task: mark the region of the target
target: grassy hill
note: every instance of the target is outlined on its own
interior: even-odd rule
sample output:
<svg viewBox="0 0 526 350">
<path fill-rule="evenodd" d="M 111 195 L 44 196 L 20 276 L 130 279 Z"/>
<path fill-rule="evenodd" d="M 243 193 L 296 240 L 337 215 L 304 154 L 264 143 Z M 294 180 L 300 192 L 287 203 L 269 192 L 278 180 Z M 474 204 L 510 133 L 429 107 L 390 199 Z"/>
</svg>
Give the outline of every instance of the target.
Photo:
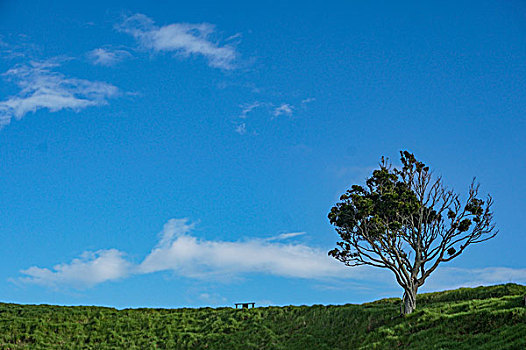
<svg viewBox="0 0 526 350">
<path fill-rule="evenodd" d="M 64 307 L 45 305 L 0 304 L 0 349 L 7 349 L 158 349 L 326 349 L 500 349 L 526 349 L 526 309 L 523 298 L 526 293 L 526 286 L 507 284 L 488 287 L 469 288 L 419 295 L 416 312 L 405 318 L 397 318 L 401 300 L 397 298 L 385 299 L 360 305 L 325 306 L 321 305 L 305 306 L 269 307 L 246 310 L 236 310 L 231 308 L 171 309 L 131 309 L 121 310 L 99 307 Z"/>
</svg>

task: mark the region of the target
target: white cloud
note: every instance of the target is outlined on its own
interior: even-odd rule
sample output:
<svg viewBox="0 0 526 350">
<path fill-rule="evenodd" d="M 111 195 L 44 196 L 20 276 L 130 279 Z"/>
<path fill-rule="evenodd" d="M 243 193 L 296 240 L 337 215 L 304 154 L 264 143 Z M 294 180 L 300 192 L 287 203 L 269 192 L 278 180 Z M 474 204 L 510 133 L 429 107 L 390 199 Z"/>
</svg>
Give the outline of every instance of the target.
<svg viewBox="0 0 526 350">
<path fill-rule="evenodd" d="M 116 97 L 119 93 L 118 88 L 108 83 L 67 77 L 61 73 L 54 71 L 60 64 L 53 62 L 32 62 L 26 65 L 18 65 L 4 73 L 3 76 L 17 84 L 21 90 L 18 94 L 0 102 L 0 127 L 9 124 L 12 118 L 20 119 L 29 112 L 35 112 L 39 109 L 47 109 L 52 112 L 67 109 L 78 111 L 87 107 L 107 104 L 107 98 Z"/>
<path fill-rule="evenodd" d="M 169 245 L 176 237 L 185 235 L 191 232 L 195 228 L 195 224 L 189 222 L 189 220 L 185 218 L 181 219 L 171 219 L 164 225 L 163 229 L 159 234 L 160 240 L 157 245 L 157 247 L 161 247 Z"/>
<path fill-rule="evenodd" d="M 292 116 L 294 107 L 292 105 L 283 103 L 285 104 L 282 104 L 278 107 L 275 108 L 273 113 L 274 117 L 277 117 L 281 115 Z"/>
<path fill-rule="evenodd" d="M 123 50 L 113 50 L 106 48 L 98 48 L 88 52 L 87 56 L 92 63 L 96 65 L 107 66 L 112 66 L 131 56 L 130 52 Z"/>
<path fill-rule="evenodd" d="M 171 219 L 165 225 L 160 235 L 159 241 L 139 266 L 124 259 L 124 253 L 115 249 L 86 252 L 70 263 L 56 265 L 52 269 L 36 267 L 21 271 L 23 275 L 18 281 L 54 287 L 69 286 L 80 288 L 90 287 L 103 282 L 124 278 L 133 274 L 147 274 L 162 271 L 171 271 L 178 275 L 189 278 L 213 278 L 224 280 L 252 273 L 263 273 L 277 276 L 312 279 L 340 278 L 359 277 L 362 273 L 360 268 L 351 270 L 327 256 L 325 251 L 300 244 L 283 244 L 272 241 L 287 239 L 304 234 L 304 232 L 286 233 L 266 240 L 253 238 L 245 241 L 215 241 L 199 239 L 190 234 L 195 225 L 184 219 Z"/>
<path fill-rule="evenodd" d="M 19 281 L 54 287 L 61 286 L 70 286 L 76 288 L 83 288 L 90 287 L 103 282 L 120 279 L 128 276 L 131 272 L 133 265 L 123 258 L 124 253 L 114 249 L 109 250 L 100 250 L 96 252 L 86 252 L 82 254 L 80 258 L 75 258 L 70 264 L 60 264 L 55 266 L 51 269 L 45 268 L 40 268 L 34 266 L 20 272 L 26 276 L 19 279 Z"/>
<path fill-rule="evenodd" d="M 174 52 L 183 56 L 200 55 L 205 57 L 211 67 L 226 69 L 233 69 L 237 54 L 233 46 L 227 44 L 222 46 L 218 43 L 211 40 L 215 33 L 215 28 L 213 25 L 206 23 L 193 24 L 189 23 L 175 23 L 160 27 L 155 25 L 152 19 L 142 14 L 136 14 L 126 18 L 122 23 L 117 26 L 117 29 L 133 36 L 143 48 L 157 52 L 165 51 L 168 52 Z"/>
<path fill-rule="evenodd" d="M 316 278 L 341 277 L 350 273 L 343 265 L 328 257 L 325 251 L 299 244 L 290 244 L 272 243 L 259 239 L 252 239 L 234 242 L 202 240 L 188 234 L 188 225 L 186 219 L 178 220 L 172 219 L 165 226 L 160 243 L 152 250 L 139 267 L 138 271 L 142 273 L 149 273 L 166 270 L 170 270 L 179 275 L 195 278 L 199 278 L 215 276 L 219 278 L 238 276 L 247 273 L 263 273 L 280 276 L 303 278 Z M 176 229 L 176 227 L 183 227 L 186 229 Z"/>
<path fill-rule="evenodd" d="M 186 219 L 171 219 L 165 225 L 161 233 L 157 244 L 140 264 L 134 264 L 126 260 L 123 252 L 115 249 L 86 252 L 80 257 L 69 263 L 56 265 L 51 269 L 34 266 L 22 271 L 23 276 L 18 281 L 54 287 L 67 286 L 78 288 L 91 287 L 100 283 L 121 279 L 136 274 L 146 274 L 164 271 L 170 271 L 176 275 L 188 278 L 227 281 L 249 274 L 265 274 L 283 277 L 317 280 L 331 280 L 327 288 L 343 289 L 383 285 L 396 286 L 393 275 L 387 270 L 363 266 L 350 268 L 328 256 L 326 250 L 298 243 L 284 243 L 280 241 L 306 234 L 303 232 L 292 232 L 265 239 L 254 238 L 238 241 L 227 241 L 199 239 L 191 234 L 195 226 Z M 440 267 L 431 275 L 421 291 L 429 291 L 513 282 L 526 284 L 526 269 L 515 268 L 494 267 L 475 269 Z M 208 295 L 201 295 L 205 300 Z"/>
</svg>

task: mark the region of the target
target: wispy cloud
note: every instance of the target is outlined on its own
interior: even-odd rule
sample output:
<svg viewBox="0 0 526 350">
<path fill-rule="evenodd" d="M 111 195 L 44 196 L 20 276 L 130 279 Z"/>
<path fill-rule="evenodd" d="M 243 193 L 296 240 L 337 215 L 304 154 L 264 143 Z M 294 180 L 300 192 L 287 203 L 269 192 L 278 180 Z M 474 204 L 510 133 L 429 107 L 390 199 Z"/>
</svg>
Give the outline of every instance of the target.
<svg viewBox="0 0 526 350">
<path fill-rule="evenodd" d="M 243 135 L 247 133 L 247 130 L 246 123 L 242 122 L 244 123 L 241 123 L 237 124 L 235 128 L 235 132 L 241 135 Z"/>
<path fill-rule="evenodd" d="M 41 49 L 35 44 L 30 41 L 28 36 L 24 34 L 16 34 L 12 33 L 5 37 L 0 38 L 0 57 L 6 59 L 18 59 L 31 57 L 41 55 Z"/>
<path fill-rule="evenodd" d="M 244 119 L 246 119 L 249 113 L 253 111 L 254 109 L 267 105 L 267 104 L 259 102 L 260 101 L 254 101 L 254 102 L 246 104 L 241 105 L 240 107 L 242 108 L 239 118 Z"/>
<path fill-rule="evenodd" d="M 245 135 L 247 132 L 247 124 L 245 120 L 251 112 L 257 108 L 264 107 L 268 105 L 267 103 L 263 103 L 258 101 L 255 101 L 251 103 L 247 103 L 240 105 L 241 111 L 237 117 L 237 120 L 234 122 L 235 126 L 234 130 L 240 135 Z"/>
<path fill-rule="evenodd" d="M 281 115 L 285 115 L 291 117 L 295 108 L 292 104 L 284 103 L 277 105 L 271 102 L 253 101 L 253 102 L 240 105 L 241 111 L 237 116 L 235 122 L 235 130 L 238 134 L 243 135 L 247 133 L 248 129 L 246 120 L 249 118 L 249 115 L 255 113 L 255 109 L 256 110 L 262 109 L 265 115 L 269 115 L 271 119 L 275 118 Z M 251 134 L 257 134 L 255 131 Z"/>
<path fill-rule="evenodd" d="M 292 116 L 294 107 L 293 106 L 289 104 L 284 103 L 274 109 L 273 114 L 274 117 L 277 117 L 281 115 Z"/>
<path fill-rule="evenodd" d="M 3 74 L 4 78 L 15 83 L 21 89 L 18 94 L 0 102 L 0 127 L 9 124 L 12 118 L 20 119 L 29 112 L 35 112 L 40 109 L 47 109 L 52 112 L 68 109 L 76 112 L 90 106 L 97 106 L 106 104 L 109 98 L 116 97 L 119 93 L 119 88 L 107 83 L 67 77 L 55 69 L 61 65 L 54 61 L 39 62 L 32 61 L 28 64 L 20 64 Z"/>
<path fill-rule="evenodd" d="M 113 66 L 127 58 L 133 56 L 128 51 L 119 49 L 102 48 L 98 48 L 91 51 L 87 54 L 88 59 L 95 65 L 108 66 Z"/>
<path fill-rule="evenodd" d="M 132 268 L 132 264 L 124 259 L 124 253 L 114 249 L 108 250 L 100 250 L 96 252 L 84 252 L 81 257 L 75 259 L 69 263 L 56 265 L 52 269 L 35 267 L 31 267 L 20 272 L 25 276 L 20 278 L 19 281 L 51 287 L 68 286 L 80 289 L 90 287 L 100 283 L 123 278 L 128 276 L 131 272 Z"/>
<path fill-rule="evenodd" d="M 207 23 L 200 23 L 196 24 L 186 23 L 176 23 L 163 26 L 156 26 L 152 19 L 142 14 L 135 14 L 124 19 L 116 28 L 121 31 L 132 35 L 139 43 L 143 48 L 157 52 L 173 52 L 183 56 L 200 55 L 206 58 L 211 67 L 229 70 L 235 68 L 234 62 L 238 56 L 234 47 L 228 44 L 222 45 L 212 39 L 216 34 L 214 25 Z"/>
<path fill-rule="evenodd" d="M 257 101 L 253 101 L 255 102 L 240 105 L 241 109 L 241 111 L 237 118 L 238 119 L 235 123 L 235 132 L 241 135 L 245 135 L 247 132 L 247 125 L 245 120 L 252 111 L 258 108 L 267 106 L 268 104 Z"/>
</svg>

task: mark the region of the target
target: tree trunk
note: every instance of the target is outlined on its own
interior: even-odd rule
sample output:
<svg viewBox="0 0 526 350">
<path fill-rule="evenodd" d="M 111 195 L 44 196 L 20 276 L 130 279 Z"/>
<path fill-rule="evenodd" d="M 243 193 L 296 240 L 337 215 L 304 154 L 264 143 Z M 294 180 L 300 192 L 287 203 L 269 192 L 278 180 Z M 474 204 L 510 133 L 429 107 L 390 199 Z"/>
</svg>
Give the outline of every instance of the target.
<svg viewBox="0 0 526 350">
<path fill-rule="evenodd" d="M 416 303 L 417 287 L 407 287 L 409 288 L 405 288 L 405 290 L 403 298 L 403 308 L 402 313 L 405 315 L 411 314 L 415 309 L 416 307 Z"/>
</svg>

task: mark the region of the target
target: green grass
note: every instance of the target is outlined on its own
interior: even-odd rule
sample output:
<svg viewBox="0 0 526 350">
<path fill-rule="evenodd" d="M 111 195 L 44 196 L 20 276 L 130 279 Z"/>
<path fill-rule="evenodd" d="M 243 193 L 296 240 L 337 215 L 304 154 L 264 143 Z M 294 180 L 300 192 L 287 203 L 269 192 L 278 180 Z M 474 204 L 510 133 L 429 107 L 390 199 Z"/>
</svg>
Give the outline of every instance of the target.
<svg viewBox="0 0 526 350">
<path fill-rule="evenodd" d="M 508 349 L 526 349 L 526 310 L 523 299 L 526 292 L 526 286 L 507 284 L 488 287 L 469 288 L 419 295 L 415 312 L 407 317 L 397 317 L 401 300 L 397 298 L 385 299 L 360 305 L 325 306 L 321 305 L 305 306 L 270 307 L 240 310 L 230 308 L 172 309 L 131 309 L 121 310 L 99 307 L 63 307 L 47 305 L 34 305 L 0 304 L 0 349 L 265 349 L 487 349 L 495 350 Z"/>
</svg>

